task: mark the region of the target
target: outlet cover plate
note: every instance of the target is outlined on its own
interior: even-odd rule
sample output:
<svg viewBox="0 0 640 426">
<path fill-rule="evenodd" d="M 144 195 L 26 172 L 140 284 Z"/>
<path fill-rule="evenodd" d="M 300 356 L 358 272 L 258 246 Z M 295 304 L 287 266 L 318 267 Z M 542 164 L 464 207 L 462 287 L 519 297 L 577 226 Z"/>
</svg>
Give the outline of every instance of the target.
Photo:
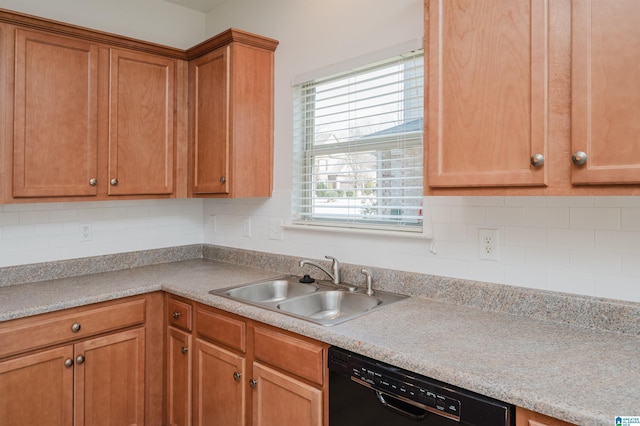
<svg viewBox="0 0 640 426">
<path fill-rule="evenodd" d="M 478 257 L 480 260 L 499 261 L 499 246 L 498 229 L 492 228 L 482 228 L 478 230 Z"/>
</svg>

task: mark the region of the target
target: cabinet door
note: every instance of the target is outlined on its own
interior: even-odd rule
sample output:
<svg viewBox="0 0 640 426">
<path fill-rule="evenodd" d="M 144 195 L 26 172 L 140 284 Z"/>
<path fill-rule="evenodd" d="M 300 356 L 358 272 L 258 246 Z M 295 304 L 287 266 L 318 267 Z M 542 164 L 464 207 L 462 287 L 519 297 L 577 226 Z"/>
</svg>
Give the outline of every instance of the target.
<svg viewBox="0 0 640 426">
<path fill-rule="evenodd" d="M 144 328 L 138 328 L 88 340 L 75 345 L 76 367 L 74 408 L 76 425 L 106 426 L 113 425 L 144 426 L 144 421 L 145 337 Z"/>
<path fill-rule="evenodd" d="M 66 346 L 14 359 L 0 363 L 0 423 L 5 426 L 37 425 L 42 426 L 73 426 L 73 346 Z M 67 360 L 71 363 L 68 367 L 64 365 Z"/>
<path fill-rule="evenodd" d="M 176 329 L 169 326 L 167 338 L 167 361 L 168 365 L 167 374 L 167 384 L 168 424 L 172 426 L 191 426 L 192 383 L 191 379 L 192 375 L 191 346 L 191 342 L 192 338 L 190 334 Z"/>
<path fill-rule="evenodd" d="M 199 426 L 211 425 L 242 426 L 246 425 L 245 416 L 246 405 L 245 400 L 245 384 L 248 379 L 245 374 L 245 362 L 244 358 L 200 339 L 196 339 L 195 350 L 195 420 L 195 424 Z"/>
<path fill-rule="evenodd" d="M 270 368 L 254 362 L 253 367 L 253 376 L 257 383 L 254 388 L 253 399 L 253 426 L 322 426 L 322 391 Z"/>
<path fill-rule="evenodd" d="M 640 92 L 637 88 L 640 82 L 640 34 L 637 30 L 640 14 L 637 0 L 572 0 L 572 151 L 586 153 L 586 163 L 572 166 L 572 184 L 640 183 Z"/>
<path fill-rule="evenodd" d="M 97 167 L 98 75 L 98 47 L 90 43 L 36 32 L 16 29 L 15 74 L 13 185 L 13 197 L 95 196 L 96 192 L 95 182 Z"/>
<path fill-rule="evenodd" d="M 225 46 L 203 56 L 191 62 L 191 92 L 193 115 L 192 119 L 194 127 L 192 157 L 192 193 L 212 193 L 225 194 L 229 193 L 229 167 L 230 119 L 229 115 L 230 97 L 230 46 Z"/>
<path fill-rule="evenodd" d="M 574 426 L 573 424 L 560 420 L 518 407 L 516 407 L 516 426 Z"/>
<path fill-rule="evenodd" d="M 111 50 L 110 90 L 109 183 L 109 195 L 171 194 L 173 190 L 174 166 L 174 128 L 176 101 L 175 84 L 176 65 L 174 60 L 157 56 L 117 50 Z"/>
<path fill-rule="evenodd" d="M 545 156 L 547 151 L 547 66 L 548 0 L 487 0 L 479 1 L 457 0 L 429 0 L 426 4 L 426 23 L 429 52 L 426 56 L 428 73 L 428 117 L 425 145 L 426 185 L 434 187 L 529 186 L 544 186 L 547 182 L 546 166 L 533 167 L 531 157 L 537 154 Z"/>
</svg>

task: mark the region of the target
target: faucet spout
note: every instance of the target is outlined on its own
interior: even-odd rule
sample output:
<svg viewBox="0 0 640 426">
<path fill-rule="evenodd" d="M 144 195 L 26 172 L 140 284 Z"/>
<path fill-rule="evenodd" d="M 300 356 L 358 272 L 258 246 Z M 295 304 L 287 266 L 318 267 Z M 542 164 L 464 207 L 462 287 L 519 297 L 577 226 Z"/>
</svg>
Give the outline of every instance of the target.
<svg viewBox="0 0 640 426">
<path fill-rule="evenodd" d="M 335 274 L 332 274 L 331 272 L 321 265 L 317 263 L 310 260 L 304 260 L 300 260 L 299 265 L 300 267 L 304 267 L 306 265 L 310 265 L 315 267 L 321 270 L 330 277 L 333 283 L 335 284 L 339 284 L 339 280 L 337 283 L 336 280 Z"/>
<path fill-rule="evenodd" d="M 356 286 L 348 284 L 342 284 L 340 276 L 340 268 L 338 260 L 334 257 L 328 256 L 324 257 L 332 261 L 332 273 L 327 269 L 321 265 L 317 263 L 310 260 L 300 260 L 299 265 L 301 267 L 308 265 L 314 266 L 321 270 L 331 278 L 333 284 L 343 286 L 347 288 L 351 292 L 356 290 Z"/>
</svg>

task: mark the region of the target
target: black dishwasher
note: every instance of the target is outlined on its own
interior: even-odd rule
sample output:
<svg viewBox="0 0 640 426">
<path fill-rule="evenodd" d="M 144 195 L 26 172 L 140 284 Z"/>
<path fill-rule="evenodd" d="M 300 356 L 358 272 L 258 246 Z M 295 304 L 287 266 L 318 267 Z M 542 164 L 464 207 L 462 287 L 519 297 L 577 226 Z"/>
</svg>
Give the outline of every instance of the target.
<svg viewBox="0 0 640 426">
<path fill-rule="evenodd" d="M 449 385 L 337 347 L 330 347 L 328 364 L 329 372 L 329 426 L 445 426 L 450 425 L 487 426 L 513 426 L 515 422 L 514 406 L 482 395 Z"/>
</svg>

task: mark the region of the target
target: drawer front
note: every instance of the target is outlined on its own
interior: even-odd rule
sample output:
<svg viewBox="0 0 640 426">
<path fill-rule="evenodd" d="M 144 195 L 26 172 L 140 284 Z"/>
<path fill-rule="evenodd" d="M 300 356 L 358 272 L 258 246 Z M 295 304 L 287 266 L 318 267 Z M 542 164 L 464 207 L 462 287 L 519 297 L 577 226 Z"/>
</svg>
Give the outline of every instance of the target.
<svg viewBox="0 0 640 426">
<path fill-rule="evenodd" d="M 84 310 L 75 310 L 70 313 L 62 312 L 58 314 L 33 317 L 19 322 L 14 326 L 9 323 L 6 328 L 0 329 L 0 357 L 11 355 L 35 349 L 78 339 L 143 323 L 145 322 L 145 310 L 146 300 L 142 298 L 136 300 Z"/>
<path fill-rule="evenodd" d="M 196 323 L 198 335 L 212 341 L 217 342 L 244 353 L 246 350 L 246 322 L 200 308 L 198 308 L 196 315 Z"/>
<path fill-rule="evenodd" d="M 323 386 L 324 380 L 324 373 L 323 362 L 325 351 L 325 347 L 315 344 L 272 330 L 260 327 L 256 327 L 254 333 L 254 351 L 256 360 L 262 361 L 315 383 Z"/>
<path fill-rule="evenodd" d="M 168 307 L 167 311 L 168 317 L 168 323 L 173 326 L 189 331 L 192 331 L 192 305 L 170 297 L 168 301 Z"/>
</svg>

